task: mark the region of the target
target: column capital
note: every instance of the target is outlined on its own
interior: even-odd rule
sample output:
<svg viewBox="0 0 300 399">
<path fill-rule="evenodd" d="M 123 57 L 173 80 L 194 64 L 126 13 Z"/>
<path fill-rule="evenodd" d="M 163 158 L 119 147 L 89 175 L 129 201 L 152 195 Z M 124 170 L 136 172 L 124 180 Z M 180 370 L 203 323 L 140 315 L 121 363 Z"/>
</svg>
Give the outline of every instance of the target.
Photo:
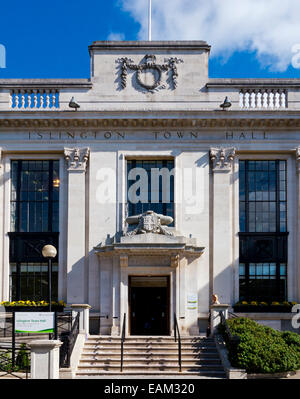
<svg viewBox="0 0 300 399">
<path fill-rule="evenodd" d="M 69 171 L 81 171 L 85 172 L 86 170 L 87 165 L 90 153 L 90 152 L 89 148 L 64 148 L 64 156 L 67 164 L 68 170 Z"/>
<path fill-rule="evenodd" d="M 235 148 L 211 148 L 210 151 L 210 159 L 212 164 L 212 168 L 213 172 L 230 172 L 232 169 L 233 162 L 235 155 Z"/>
<path fill-rule="evenodd" d="M 120 256 L 120 267 L 123 268 L 127 268 L 128 266 L 128 255 L 122 254 Z"/>
<path fill-rule="evenodd" d="M 179 266 L 179 262 L 180 260 L 178 253 L 177 255 L 173 255 L 170 257 L 171 263 L 171 267 L 174 268 L 175 268 Z"/>
</svg>

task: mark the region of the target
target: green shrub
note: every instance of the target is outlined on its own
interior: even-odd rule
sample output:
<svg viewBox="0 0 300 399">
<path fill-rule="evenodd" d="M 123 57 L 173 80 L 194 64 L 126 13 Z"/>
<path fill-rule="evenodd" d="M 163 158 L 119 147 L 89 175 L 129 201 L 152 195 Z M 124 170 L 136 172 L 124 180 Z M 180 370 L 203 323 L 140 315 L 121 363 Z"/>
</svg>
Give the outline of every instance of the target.
<svg viewBox="0 0 300 399">
<path fill-rule="evenodd" d="M 232 335 L 239 337 L 240 341 L 235 345 L 230 342 L 226 336 L 225 330 L 221 328 L 220 331 L 225 338 L 229 353 L 229 359 L 234 367 L 244 368 L 249 373 L 276 373 L 296 370 L 300 368 L 300 335 L 288 332 L 280 332 L 268 327 L 259 324 L 247 318 L 234 318 L 227 321 L 228 326 Z"/>
</svg>

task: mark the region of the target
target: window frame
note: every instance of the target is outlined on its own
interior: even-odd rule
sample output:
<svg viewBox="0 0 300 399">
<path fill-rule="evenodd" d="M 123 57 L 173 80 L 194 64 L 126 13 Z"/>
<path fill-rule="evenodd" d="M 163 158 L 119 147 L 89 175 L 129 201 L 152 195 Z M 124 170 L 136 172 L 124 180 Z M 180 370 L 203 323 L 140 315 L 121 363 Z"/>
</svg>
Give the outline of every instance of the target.
<svg viewBox="0 0 300 399">
<path fill-rule="evenodd" d="M 5 190 L 4 200 L 7 205 L 8 212 L 5 217 L 4 229 L 9 233 L 5 235 L 4 246 L 4 259 L 6 271 L 3 298 L 11 298 L 12 289 L 11 288 L 11 271 L 10 264 L 13 262 L 18 269 L 18 274 L 20 274 L 21 263 L 24 262 L 32 263 L 36 262 L 37 264 L 44 263 L 45 259 L 41 258 L 38 260 L 34 258 L 12 260 L 10 255 L 12 238 L 16 239 L 23 237 L 25 242 L 33 238 L 39 240 L 40 246 L 51 243 L 56 246 L 58 252 L 54 262 L 59 265 L 63 263 L 63 251 L 58 250 L 62 246 L 63 235 L 67 231 L 61 217 L 58 218 L 58 228 L 59 232 L 10 232 L 11 228 L 11 215 L 12 171 L 12 161 L 54 161 L 58 162 L 58 170 L 60 182 L 58 204 L 58 211 L 59 215 L 64 214 L 62 211 L 64 202 L 63 200 L 66 196 L 66 187 L 64 182 L 66 175 L 64 165 L 64 160 L 63 155 L 45 154 L 29 152 L 25 154 L 23 153 L 6 154 L 4 162 L 4 169 L 9 177 L 5 182 L 4 188 Z M 62 293 L 63 287 L 60 281 L 65 272 L 62 267 L 58 267 L 58 271 L 52 273 L 57 276 L 57 288 L 58 298 L 62 297 Z M 49 174 L 49 181 L 54 181 Z M 20 281 L 17 288 L 19 294 Z M 15 300 L 23 299 L 18 297 Z"/>
<path fill-rule="evenodd" d="M 125 200 L 126 208 L 125 213 L 126 217 L 130 215 L 129 208 L 128 195 L 128 191 L 130 187 L 128 183 L 128 172 L 129 174 L 128 165 L 128 161 L 132 162 L 136 162 L 140 161 L 141 162 L 154 161 L 169 162 L 169 161 L 173 162 L 173 166 L 172 170 L 176 171 L 175 159 L 174 157 L 164 156 L 137 156 L 131 155 L 133 156 L 125 156 L 125 181 L 126 179 L 125 188 Z M 176 203 L 175 199 L 176 187 L 176 173 L 174 173 L 173 180 L 173 200 L 168 203 L 161 202 L 163 209 L 162 213 L 167 216 L 167 211 L 166 211 L 168 204 L 173 204 L 173 212 L 172 219 L 173 217 L 173 222 L 169 227 L 173 228 L 175 226 L 176 218 L 176 206 L 175 208 Z M 136 209 L 132 215 L 139 214 Z M 163 165 L 163 167 L 168 169 L 166 165 Z M 133 204 L 134 208 L 137 204 Z M 148 191 L 148 196 L 150 194 Z"/>
<path fill-rule="evenodd" d="M 250 279 L 249 274 L 249 268 L 251 263 L 276 263 L 276 277 L 278 298 L 271 298 L 274 300 L 286 300 L 289 295 L 288 251 L 291 244 L 288 238 L 289 233 L 288 229 L 290 225 L 289 214 L 288 210 L 290 205 L 289 184 L 289 175 L 290 161 L 288 157 L 281 155 L 258 155 L 254 157 L 249 155 L 244 154 L 237 159 L 238 165 L 238 178 L 240 175 L 240 161 L 278 161 L 278 167 L 276 167 L 276 212 L 276 232 L 263 232 L 247 231 L 247 221 L 245 220 L 245 231 L 240 231 L 240 223 L 237 223 L 239 227 L 237 232 L 239 237 L 238 256 L 239 261 L 237 263 L 238 292 L 237 293 L 239 300 L 254 300 L 257 298 L 251 297 L 251 293 L 247 290 L 246 298 L 241 298 L 240 291 L 240 286 L 241 282 L 240 275 L 240 265 L 244 263 L 245 269 L 245 275 L 243 280 L 249 286 Z M 267 239 L 273 237 L 280 240 L 286 240 L 286 242 L 280 257 L 277 252 L 278 258 L 267 258 L 263 259 L 247 257 L 247 258 L 241 256 L 241 240 L 243 237 L 247 240 L 251 239 Z M 285 233 L 280 231 L 280 199 L 278 195 L 280 189 L 279 186 L 279 182 L 280 170 L 279 161 L 285 161 L 285 189 L 286 197 L 285 201 L 286 207 L 286 221 L 285 219 L 286 229 Z M 284 263 L 286 268 L 285 281 L 285 297 L 279 298 L 281 294 L 279 287 L 281 278 L 280 273 L 280 265 Z M 239 183 L 237 193 L 238 213 L 237 213 L 239 222 L 240 222 L 240 179 L 237 179 Z M 243 202 L 246 204 L 247 198 L 247 186 L 248 184 L 245 170 L 245 198 Z M 247 207 L 245 204 L 245 216 L 247 220 Z M 252 201 L 256 203 L 261 201 Z"/>
</svg>

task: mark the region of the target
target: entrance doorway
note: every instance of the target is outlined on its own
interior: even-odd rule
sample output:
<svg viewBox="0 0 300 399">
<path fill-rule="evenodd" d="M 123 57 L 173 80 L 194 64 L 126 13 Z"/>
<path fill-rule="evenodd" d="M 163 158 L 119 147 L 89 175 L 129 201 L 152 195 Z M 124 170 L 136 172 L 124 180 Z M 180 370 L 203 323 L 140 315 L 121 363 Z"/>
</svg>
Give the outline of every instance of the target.
<svg viewBox="0 0 300 399">
<path fill-rule="evenodd" d="M 129 309 L 130 335 L 170 335 L 170 297 L 169 276 L 129 276 Z"/>
</svg>

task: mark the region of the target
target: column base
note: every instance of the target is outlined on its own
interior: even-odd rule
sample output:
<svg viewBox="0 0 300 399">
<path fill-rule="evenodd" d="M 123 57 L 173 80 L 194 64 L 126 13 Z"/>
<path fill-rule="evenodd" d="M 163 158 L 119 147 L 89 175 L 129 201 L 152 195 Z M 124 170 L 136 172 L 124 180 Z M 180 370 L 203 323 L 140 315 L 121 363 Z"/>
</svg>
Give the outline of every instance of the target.
<svg viewBox="0 0 300 399">
<path fill-rule="evenodd" d="M 111 336 L 118 336 L 119 338 L 120 334 L 120 330 L 119 326 L 112 326 L 111 329 Z"/>
</svg>

